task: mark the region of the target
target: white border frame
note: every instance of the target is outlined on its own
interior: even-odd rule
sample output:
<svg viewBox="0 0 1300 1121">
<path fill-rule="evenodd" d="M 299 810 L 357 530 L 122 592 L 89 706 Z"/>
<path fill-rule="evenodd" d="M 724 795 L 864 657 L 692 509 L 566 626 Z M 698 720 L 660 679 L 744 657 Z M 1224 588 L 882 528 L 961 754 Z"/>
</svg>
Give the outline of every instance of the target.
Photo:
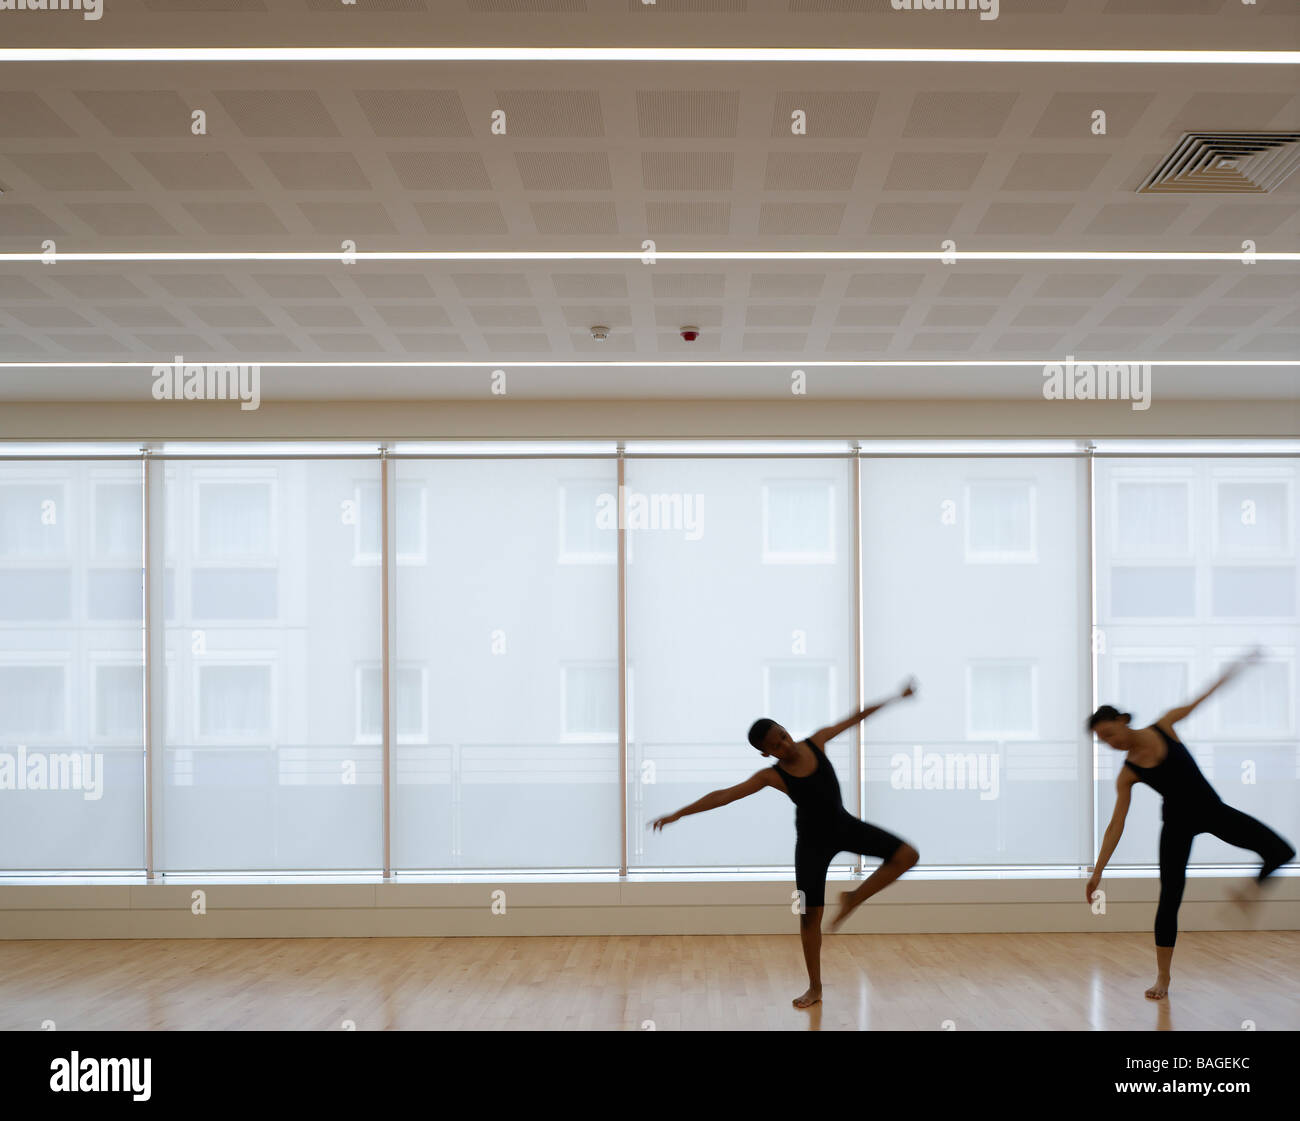
<svg viewBox="0 0 1300 1121">
<path fill-rule="evenodd" d="M 620 736 L 616 713 L 616 724 L 610 733 L 580 733 L 570 731 L 568 723 L 568 674 L 571 669 L 599 669 L 613 671 L 617 683 L 619 664 L 617 660 L 579 659 L 559 663 L 560 730 L 559 742 L 576 744 L 587 743 L 620 745 Z M 626 671 L 626 737 L 629 744 L 634 739 L 633 726 L 633 667 L 629 664 Z"/>
<path fill-rule="evenodd" d="M 62 727 L 48 736 L 33 736 L 27 732 L 15 737 L 7 728 L 0 728 L 1 742 L 31 746 L 44 745 L 57 746 L 74 741 L 77 737 L 74 727 L 75 714 L 72 706 L 73 684 L 72 680 L 73 664 L 72 650 L 12 650 L 0 651 L 0 668 L 60 668 L 63 673 Z"/>
<path fill-rule="evenodd" d="M 762 513 L 761 562 L 766 565 L 836 565 L 840 558 L 836 530 L 836 479 L 817 476 L 788 477 L 766 478 L 761 480 L 761 507 Z M 824 488 L 828 496 L 828 516 L 827 535 L 829 548 L 823 551 L 807 550 L 786 552 L 770 549 L 770 532 L 771 522 L 770 493 L 773 486 L 804 485 L 810 487 Z"/>
<path fill-rule="evenodd" d="M 1040 711 L 1039 666 L 1036 660 L 1028 658 L 974 658 L 965 661 L 965 737 L 968 742 L 1031 742 L 1039 739 Z M 1008 731 L 976 732 L 972 726 L 973 672 L 976 667 L 982 668 L 997 667 L 1012 667 L 1027 668 L 1030 673 L 1031 728 L 1027 731 Z"/>
<path fill-rule="evenodd" d="M 168 745 L 199 748 L 216 747 L 266 747 L 273 750 L 279 746 L 279 652 L 265 650 L 241 651 L 220 650 L 194 656 L 191 666 L 192 699 L 190 744 L 184 745 Z M 269 706 L 270 726 L 264 738 L 258 735 L 236 738 L 204 734 L 200 729 L 202 705 L 201 680 L 203 670 L 217 667 L 265 667 L 269 672 Z"/>
<path fill-rule="evenodd" d="M 1039 564 L 1037 501 L 1038 480 L 1034 478 L 991 477 L 967 478 L 963 484 L 963 531 L 964 561 L 968 564 L 1008 565 L 1015 564 Z M 972 488 L 984 485 L 1007 485 L 1011 484 L 1024 486 L 1028 490 L 1029 506 L 1029 548 L 1024 550 L 988 551 L 974 549 L 971 542 L 972 514 Z"/>
</svg>

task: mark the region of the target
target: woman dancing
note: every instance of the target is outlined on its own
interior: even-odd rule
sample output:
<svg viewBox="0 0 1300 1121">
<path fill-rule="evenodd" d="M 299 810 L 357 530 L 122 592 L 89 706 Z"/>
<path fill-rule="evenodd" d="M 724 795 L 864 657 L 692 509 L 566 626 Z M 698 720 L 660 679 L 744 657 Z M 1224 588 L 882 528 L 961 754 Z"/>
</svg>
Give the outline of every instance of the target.
<svg viewBox="0 0 1300 1121">
<path fill-rule="evenodd" d="M 791 1003 L 804 1009 L 821 1001 L 820 949 L 826 875 L 831 861 L 842 850 L 881 858 L 883 862 L 856 890 L 840 893 L 840 907 L 831 927 L 834 932 L 859 905 L 914 866 L 919 858 L 917 850 L 893 834 L 855 818 L 844 808 L 837 778 L 823 748 L 826 743 L 894 701 L 915 694 L 914 682 L 909 681 L 902 691 L 796 743 L 782 726 L 767 718 L 756 721 L 748 732 L 749 742 L 764 756 L 779 760 L 732 788 L 714 791 L 673 814 L 660 817 L 650 824 L 656 830 L 687 815 L 717 808 L 753 794 L 769 786 L 787 794 L 796 805 L 796 883 L 800 904 L 800 933 L 809 982 L 809 989 Z"/>
<path fill-rule="evenodd" d="M 1091 902 L 1107 863 L 1122 836 L 1133 784 L 1143 781 L 1163 796 L 1162 826 L 1159 844 L 1160 893 L 1154 927 L 1158 977 L 1144 995 L 1156 1001 L 1167 997 L 1170 981 L 1170 971 L 1177 930 L 1177 916 L 1185 885 L 1186 869 L 1194 836 L 1205 831 L 1231 845 L 1255 851 L 1262 860 L 1255 891 L 1271 873 L 1297 855 L 1290 844 L 1259 821 L 1225 804 L 1202 774 L 1185 745 L 1174 736 L 1173 727 L 1243 669 L 1260 658 L 1256 650 L 1228 670 L 1215 684 L 1191 703 L 1170 710 L 1149 728 L 1130 729 L 1130 715 L 1107 705 L 1098 709 L 1089 720 L 1089 728 L 1108 746 L 1127 753 L 1117 783 L 1115 807 L 1094 870 L 1086 886 L 1086 899 Z M 1250 896 L 1240 892 L 1235 898 L 1244 903 Z"/>
</svg>

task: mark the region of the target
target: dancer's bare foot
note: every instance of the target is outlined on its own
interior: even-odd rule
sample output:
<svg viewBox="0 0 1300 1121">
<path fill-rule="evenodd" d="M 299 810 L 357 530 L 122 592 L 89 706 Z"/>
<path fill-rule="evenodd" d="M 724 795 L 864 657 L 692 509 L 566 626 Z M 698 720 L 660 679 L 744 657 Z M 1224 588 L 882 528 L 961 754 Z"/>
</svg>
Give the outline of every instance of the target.
<svg viewBox="0 0 1300 1121">
<path fill-rule="evenodd" d="M 820 1002 L 822 997 L 822 991 L 821 986 L 812 986 L 802 995 L 794 999 L 792 1003 L 797 1008 L 806 1008 Z"/>
<path fill-rule="evenodd" d="M 859 904 L 854 901 L 854 893 L 849 891 L 839 893 L 840 907 L 830 926 L 831 933 L 837 931 L 839 927 L 856 908 Z"/>
<path fill-rule="evenodd" d="M 1169 974 L 1159 974 L 1156 983 L 1145 991 L 1145 996 L 1150 999 L 1155 1000 L 1160 1000 L 1165 999 L 1168 993 L 1170 978 Z"/>
</svg>

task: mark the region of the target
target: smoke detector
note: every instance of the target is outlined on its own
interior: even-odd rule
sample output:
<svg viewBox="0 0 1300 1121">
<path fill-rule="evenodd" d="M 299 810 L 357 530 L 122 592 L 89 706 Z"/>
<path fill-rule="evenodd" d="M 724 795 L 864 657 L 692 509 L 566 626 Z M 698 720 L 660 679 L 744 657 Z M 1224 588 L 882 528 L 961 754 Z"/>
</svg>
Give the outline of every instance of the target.
<svg viewBox="0 0 1300 1121">
<path fill-rule="evenodd" d="M 590 328 L 591 338 L 596 341 L 607 341 L 610 331 L 609 327 L 601 325 L 597 325 Z"/>
</svg>

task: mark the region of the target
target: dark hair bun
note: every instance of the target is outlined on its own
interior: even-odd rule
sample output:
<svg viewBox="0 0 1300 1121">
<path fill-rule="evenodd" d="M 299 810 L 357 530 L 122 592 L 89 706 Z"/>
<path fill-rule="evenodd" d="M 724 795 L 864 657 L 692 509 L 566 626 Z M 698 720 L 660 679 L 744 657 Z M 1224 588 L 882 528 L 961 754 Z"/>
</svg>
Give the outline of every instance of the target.
<svg viewBox="0 0 1300 1121">
<path fill-rule="evenodd" d="M 1115 721 L 1122 721 L 1128 723 L 1131 719 L 1131 714 L 1119 712 L 1113 705 L 1102 705 L 1092 714 L 1087 723 L 1087 727 L 1091 732 L 1100 722 Z"/>
</svg>

